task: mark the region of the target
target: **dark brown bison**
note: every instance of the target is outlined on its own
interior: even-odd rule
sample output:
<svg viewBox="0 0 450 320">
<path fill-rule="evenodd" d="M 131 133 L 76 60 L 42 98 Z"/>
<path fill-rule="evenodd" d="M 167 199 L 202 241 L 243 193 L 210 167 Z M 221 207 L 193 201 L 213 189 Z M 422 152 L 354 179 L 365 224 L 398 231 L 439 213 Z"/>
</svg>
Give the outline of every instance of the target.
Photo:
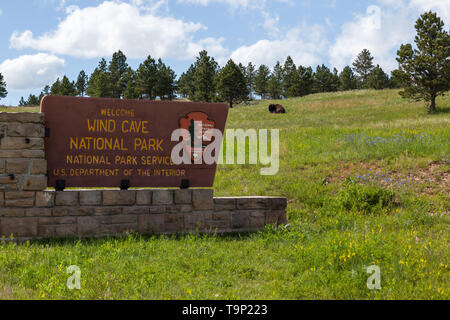
<svg viewBox="0 0 450 320">
<path fill-rule="evenodd" d="M 282 105 L 278 104 L 271 104 L 270 106 L 269 104 L 269 109 L 270 113 L 284 113 L 282 114 L 286 113 L 286 111 Z"/>
</svg>

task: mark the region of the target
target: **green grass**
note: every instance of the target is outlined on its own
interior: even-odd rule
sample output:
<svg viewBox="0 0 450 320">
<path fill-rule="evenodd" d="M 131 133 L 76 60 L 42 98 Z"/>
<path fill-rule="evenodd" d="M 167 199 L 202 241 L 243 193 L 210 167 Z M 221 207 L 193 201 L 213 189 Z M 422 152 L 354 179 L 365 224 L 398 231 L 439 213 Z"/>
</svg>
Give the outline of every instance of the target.
<svg viewBox="0 0 450 320">
<path fill-rule="evenodd" d="M 437 100 L 442 112 L 428 116 L 423 103 L 412 103 L 402 99 L 395 90 L 319 94 L 281 101 L 288 113 L 284 115 L 272 115 L 267 112 L 268 101 L 252 106 L 234 108 L 230 113 L 226 128 L 280 129 L 280 170 L 276 176 L 260 176 L 258 166 L 219 165 L 215 185 L 215 196 L 264 195 L 281 195 L 289 198 L 288 215 L 289 225 L 278 229 L 271 227 L 257 234 L 221 236 L 140 237 L 135 235 L 116 239 L 34 241 L 22 244 L 0 243 L 0 299 L 22 298 L 73 299 L 450 299 L 449 258 L 450 165 L 449 120 L 450 96 Z M 71 265 L 78 265 L 82 271 L 81 290 L 68 291 L 66 268 Z M 365 267 L 378 264 L 381 271 L 381 290 L 369 290 L 366 285 L 368 276 Z"/>
</svg>

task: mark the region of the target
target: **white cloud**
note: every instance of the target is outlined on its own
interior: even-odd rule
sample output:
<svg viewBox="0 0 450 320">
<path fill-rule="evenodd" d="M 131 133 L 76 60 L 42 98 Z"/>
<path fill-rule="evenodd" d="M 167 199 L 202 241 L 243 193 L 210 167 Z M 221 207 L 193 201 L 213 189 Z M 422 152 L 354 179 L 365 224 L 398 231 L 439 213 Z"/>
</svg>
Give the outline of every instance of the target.
<svg viewBox="0 0 450 320">
<path fill-rule="evenodd" d="M 58 76 L 62 75 L 64 70 L 65 62 L 64 60 L 56 56 L 43 53 L 39 53 L 34 55 L 24 55 L 14 59 L 7 59 L 0 64 L 0 71 L 4 76 L 8 89 L 15 90 L 26 90 L 41 89 L 46 85 L 54 82 Z"/>
<path fill-rule="evenodd" d="M 375 58 L 374 61 L 388 71 L 397 68 L 396 53 L 402 43 L 412 43 L 416 32 L 414 27 L 415 22 L 422 13 L 429 10 L 435 11 L 448 26 L 450 22 L 450 7 L 447 0 L 411 0 L 407 1 L 399 0 L 379 0 L 381 7 L 372 5 L 368 7 L 365 14 L 356 15 L 353 21 L 345 23 L 341 26 L 341 32 L 329 50 L 330 63 L 341 69 L 346 65 L 351 65 L 352 61 L 356 58 L 357 54 L 364 49 L 369 49 Z"/>
<path fill-rule="evenodd" d="M 320 26 L 316 25 L 311 27 L 304 26 L 294 28 L 287 32 L 286 37 L 273 40 L 261 40 L 249 46 L 243 46 L 234 51 L 231 56 L 234 61 L 246 64 L 250 61 L 258 65 L 261 64 L 272 66 L 278 61 L 283 63 L 289 54 L 297 65 L 311 66 L 322 62 L 320 55 L 327 48 L 327 42 L 324 29 Z"/>
<path fill-rule="evenodd" d="M 148 5 L 148 1 L 134 0 L 134 4 L 117 1 L 106 1 L 95 7 L 87 7 L 82 9 L 72 6 L 67 12 L 67 17 L 61 22 L 55 30 L 36 37 L 28 30 L 21 33 L 14 32 L 10 39 L 10 47 L 17 49 L 32 48 L 40 51 L 86 58 L 92 58 L 108 56 L 120 49 L 130 58 L 146 58 L 149 54 L 154 57 L 184 59 L 191 59 L 198 54 L 197 49 L 201 47 L 207 50 L 212 47 L 216 53 L 226 54 L 226 50 L 221 45 L 222 39 L 209 38 L 197 41 L 193 39 L 195 32 L 207 28 L 198 23 L 188 22 L 170 17 L 157 16 L 148 10 L 141 10 L 137 5 Z"/>
<path fill-rule="evenodd" d="M 368 7 L 366 13 L 362 15 L 357 15 L 353 21 L 345 23 L 341 26 L 341 33 L 329 50 L 330 64 L 341 70 L 345 65 L 350 65 L 359 53 L 364 49 L 368 49 L 375 58 L 375 63 L 379 64 L 387 70 L 393 70 L 397 65 L 394 56 L 401 43 L 412 37 L 414 33 L 413 24 L 407 12 L 401 9 L 394 8 L 384 9 L 373 5 Z"/>
<path fill-rule="evenodd" d="M 0 14 L 1 16 L 3 12 L 0 8 Z"/>
</svg>

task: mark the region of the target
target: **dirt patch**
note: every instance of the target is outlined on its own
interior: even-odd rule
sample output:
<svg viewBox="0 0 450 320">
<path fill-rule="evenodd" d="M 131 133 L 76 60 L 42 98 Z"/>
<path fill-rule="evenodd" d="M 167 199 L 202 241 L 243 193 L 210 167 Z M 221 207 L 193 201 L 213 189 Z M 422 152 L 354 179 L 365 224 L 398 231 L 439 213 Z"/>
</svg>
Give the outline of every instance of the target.
<svg viewBox="0 0 450 320">
<path fill-rule="evenodd" d="M 406 170 L 406 172 L 400 172 L 396 170 L 389 170 L 376 163 L 366 163 L 362 162 L 356 163 L 340 163 L 336 175 L 328 177 L 329 182 L 341 183 L 350 178 L 361 183 L 376 183 L 384 187 L 390 188 L 411 187 L 423 194 L 434 195 L 438 193 L 445 195 L 450 196 L 450 165 L 448 161 L 436 161 L 428 163 L 426 167 L 413 170 Z"/>
</svg>

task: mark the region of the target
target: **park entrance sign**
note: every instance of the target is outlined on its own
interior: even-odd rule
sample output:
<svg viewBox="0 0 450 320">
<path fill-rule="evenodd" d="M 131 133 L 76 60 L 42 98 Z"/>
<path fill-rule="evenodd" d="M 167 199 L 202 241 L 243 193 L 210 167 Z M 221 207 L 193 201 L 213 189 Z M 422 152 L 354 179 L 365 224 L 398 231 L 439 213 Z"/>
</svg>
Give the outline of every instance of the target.
<svg viewBox="0 0 450 320">
<path fill-rule="evenodd" d="M 194 160 L 211 141 L 217 142 L 213 138 L 207 139 L 209 129 L 217 129 L 223 134 L 228 113 L 228 105 L 220 103 L 197 103 L 91 98 L 45 96 L 41 103 L 41 111 L 45 117 L 45 155 L 47 162 L 48 186 L 63 189 L 67 187 L 120 187 L 124 189 L 131 187 L 213 187 L 217 163 L 190 163 L 175 164 L 171 156 L 173 148 L 183 140 L 172 141 L 172 133 L 178 129 L 184 129 L 195 136 L 199 125 L 203 142 L 199 145 L 192 144 L 191 155 Z"/>
</svg>

